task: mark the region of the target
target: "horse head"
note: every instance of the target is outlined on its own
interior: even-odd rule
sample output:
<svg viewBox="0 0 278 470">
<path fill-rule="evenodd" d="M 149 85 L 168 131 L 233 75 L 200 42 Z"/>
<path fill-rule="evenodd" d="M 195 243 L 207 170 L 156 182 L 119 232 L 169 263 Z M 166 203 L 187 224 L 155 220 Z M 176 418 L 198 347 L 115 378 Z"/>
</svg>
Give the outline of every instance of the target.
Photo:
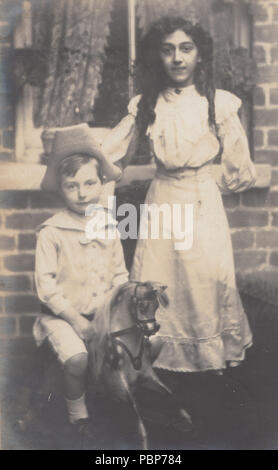
<svg viewBox="0 0 278 470">
<path fill-rule="evenodd" d="M 140 357 L 143 352 L 144 342 L 144 338 L 153 335 L 158 331 L 160 327 L 156 320 L 156 311 L 160 304 L 165 307 L 169 304 L 168 296 L 165 291 L 166 286 L 157 282 L 146 281 L 148 282 L 131 281 L 117 287 L 110 297 L 108 297 L 104 306 L 96 314 L 93 323 L 93 333 L 89 347 L 94 366 L 94 373 L 96 378 L 98 378 L 109 349 L 115 357 L 115 352 L 118 346 L 125 348 L 132 359 L 133 364 L 136 369 L 140 369 L 141 365 L 141 361 Z"/>
<path fill-rule="evenodd" d="M 156 311 L 160 304 L 164 307 L 168 306 L 169 300 L 165 290 L 168 287 L 158 282 L 145 281 L 147 282 L 135 282 L 135 286 L 134 291 L 130 299 L 131 304 L 130 306 L 130 310 L 136 325 L 142 330 L 145 336 L 150 336 L 154 334 L 159 330 L 160 326 L 157 322 L 155 317 Z"/>
</svg>

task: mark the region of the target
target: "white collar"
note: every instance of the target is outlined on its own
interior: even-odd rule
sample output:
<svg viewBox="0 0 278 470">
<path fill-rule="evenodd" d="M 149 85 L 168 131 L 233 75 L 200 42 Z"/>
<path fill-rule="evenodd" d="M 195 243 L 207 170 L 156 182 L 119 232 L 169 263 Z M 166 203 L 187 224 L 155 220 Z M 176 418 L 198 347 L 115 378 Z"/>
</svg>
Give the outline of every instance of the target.
<svg viewBox="0 0 278 470">
<path fill-rule="evenodd" d="M 175 101 L 179 99 L 181 97 L 196 97 L 196 96 L 200 97 L 200 95 L 197 91 L 195 85 L 196 84 L 194 84 L 184 87 L 169 87 L 162 91 L 162 94 L 166 101 Z"/>
</svg>

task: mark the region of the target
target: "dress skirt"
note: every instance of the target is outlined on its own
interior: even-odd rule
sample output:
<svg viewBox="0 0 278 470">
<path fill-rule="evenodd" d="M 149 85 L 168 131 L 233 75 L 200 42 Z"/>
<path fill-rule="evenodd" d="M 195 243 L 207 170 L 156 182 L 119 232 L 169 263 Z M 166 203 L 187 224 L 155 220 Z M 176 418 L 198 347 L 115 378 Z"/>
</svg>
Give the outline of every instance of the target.
<svg viewBox="0 0 278 470">
<path fill-rule="evenodd" d="M 212 173 L 212 167 L 210 163 L 196 169 L 189 168 L 178 172 L 170 172 L 160 169 L 152 182 L 144 204 L 157 204 L 160 211 L 158 234 L 154 232 L 151 238 L 150 227 L 156 222 L 150 211 L 143 223 L 149 225 L 149 234 L 138 238 L 131 275 L 132 280 L 161 282 L 168 286 L 167 291 L 170 305 L 166 308 L 159 307 L 156 315 L 160 328 L 153 340 L 159 339 L 163 345 L 159 355 L 154 364 L 155 367 L 175 371 L 192 372 L 225 368 L 228 360 L 239 364 L 244 358 L 246 348 L 252 345 L 252 336 L 236 285 L 233 254 L 229 227 L 221 195 Z M 187 234 L 178 234 L 177 226 Z M 177 219 L 177 213 L 181 213 L 181 219 Z M 163 216 L 163 207 L 167 215 Z"/>
</svg>

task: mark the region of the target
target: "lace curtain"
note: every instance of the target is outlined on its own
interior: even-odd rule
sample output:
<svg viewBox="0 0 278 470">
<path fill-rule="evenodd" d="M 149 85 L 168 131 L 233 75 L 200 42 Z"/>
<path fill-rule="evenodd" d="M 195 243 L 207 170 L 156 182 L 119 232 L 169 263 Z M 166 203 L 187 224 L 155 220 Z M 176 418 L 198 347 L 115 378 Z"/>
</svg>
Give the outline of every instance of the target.
<svg viewBox="0 0 278 470">
<path fill-rule="evenodd" d="M 32 10 L 33 14 L 32 22 L 33 30 L 33 47 L 39 50 L 47 64 L 47 73 L 43 83 L 37 90 L 35 113 L 35 125 L 51 127 L 56 126 L 65 126 L 93 120 L 93 108 L 101 80 L 103 64 L 105 59 L 105 49 L 109 32 L 109 26 L 113 4 L 113 0 L 33 0 Z"/>
</svg>

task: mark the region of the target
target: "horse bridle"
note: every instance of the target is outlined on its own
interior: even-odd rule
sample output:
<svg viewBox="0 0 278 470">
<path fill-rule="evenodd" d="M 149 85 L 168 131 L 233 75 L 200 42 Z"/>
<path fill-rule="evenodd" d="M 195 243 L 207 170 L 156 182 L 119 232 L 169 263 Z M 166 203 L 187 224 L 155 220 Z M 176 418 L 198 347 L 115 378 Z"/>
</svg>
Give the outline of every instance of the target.
<svg viewBox="0 0 278 470">
<path fill-rule="evenodd" d="M 136 283 L 133 295 L 131 296 L 130 303 L 130 312 L 134 320 L 135 325 L 128 328 L 122 329 L 117 331 L 110 334 L 115 353 L 117 354 L 117 345 L 124 349 L 128 355 L 132 363 L 134 368 L 137 370 L 141 369 L 142 365 L 142 358 L 144 350 L 144 338 L 155 334 L 159 330 L 160 326 L 156 321 L 155 317 L 148 319 L 139 319 L 140 312 L 144 310 L 146 304 L 155 303 L 154 312 L 159 305 L 157 298 L 153 300 L 142 300 L 138 299 L 137 294 L 137 290 L 140 284 Z M 119 338 L 133 331 L 139 329 L 141 333 L 139 353 L 134 357 L 129 349 Z M 152 328 L 147 328 L 147 325 L 152 325 Z"/>
<path fill-rule="evenodd" d="M 148 337 L 154 334 L 158 331 L 160 327 L 157 322 L 155 317 L 148 319 L 144 320 L 139 318 L 138 312 L 143 312 L 145 308 L 145 304 L 148 303 L 148 305 L 152 303 L 155 304 L 154 311 L 158 308 L 159 304 L 157 297 L 153 300 L 139 300 L 137 296 L 137 290 L 139 286 L 137 283 L 134 290 L 134 294 L 131 297 L 131 304 L 130 306 L 131 310 L 131 314 L 138 328 L 142 328 L 141 329 L 144 335 Z M 152 325 L 152 329 L 146 328 L 147 325 Z"/>
</svg>

